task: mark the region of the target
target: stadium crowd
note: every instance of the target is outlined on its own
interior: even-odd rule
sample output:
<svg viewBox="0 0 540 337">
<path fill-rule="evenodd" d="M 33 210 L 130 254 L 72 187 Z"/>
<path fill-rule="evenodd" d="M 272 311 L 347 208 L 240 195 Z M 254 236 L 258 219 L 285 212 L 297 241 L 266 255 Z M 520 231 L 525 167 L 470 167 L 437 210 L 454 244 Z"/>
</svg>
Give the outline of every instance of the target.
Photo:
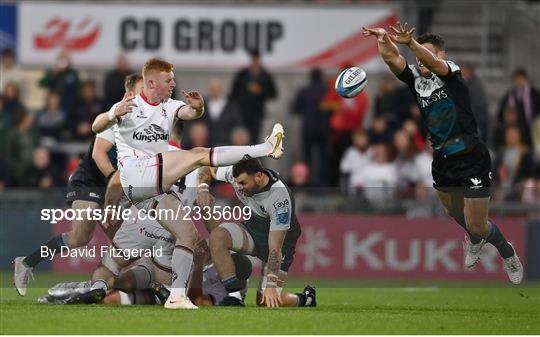
<svg viewBox="0 0 540 337">
<path fill-rule="evenodd" d="M 288 178 L 290 185 L 296 188 L 317 187 L 338 187 L 351 195 L 363 197 L 373 202 L 384 203 L 396 197 L 428 200 L 431 188 L 431 156 L 430 147 L 420 123 L 420 111 L 408 89 L 392 76 L 385 76 L 380 82 L 374 96 L 369 97 L 365 91 L 355 98 L 346 100 L 338 96 L 334 89 L 333 78 L 329 78 L 319 69 L 310 69 L 304 86 L 298 89 L 290 105 L 289 114 L 298 116 L 301 122 L 301 152 L 293 159 Z M 26 95 L 28 84 L 23 81 L 22 70 L 11 50 L 7 49 L 2 52 L 0 75 L 0 190 L 6 187 L 38 187 L 42 189 L 65 186 L 68 176 L 78 163 L 78 155 L 68 151 L 58 151 L 58 144 L 69 143 L 88 144 L 93 138 L 91 124 L 95 117 L 121 99 L 124 93 L 123 77 L 132 72 L 127 56 L 119 55 L 115 68 L 107 72 L 103 83 L 82 79 L 76 66 L 71 63 L 69 54 L 61 53 L 52 67 L 44 71 L 38 85 L 48 93 L 40 109 L 28 109 L 21 98 Z M 475 74 L 473 66 L 461 64 L 462 74 L 470 89 L 473 107 L 479 127 L 479 135 L 492 151 L 495 199 L 536 203 L 540 201 L 540 92 L 529 81 L 526 70 L 518 69 L 513 73 L 508 90 L 498 103 L 496 118 L 490 117 L 488 103 L 482 82 Z M 245 145 L 259 138 L 266 103 L 280 95 L 273 76 L 263 65 L 259 54 L 253 53 L 249 64 L 236 73 L 229 89 L 219 77 L 210 80 L 205 94 L 206 112 L 203 119 L 189 123 L 182 144 L 183 148 L 232 144 Z M 104 97 L 99 97 L 97 86 L 103 86 Z M 367 123 L 370 106 L 373 112 Z"/>
</svg>

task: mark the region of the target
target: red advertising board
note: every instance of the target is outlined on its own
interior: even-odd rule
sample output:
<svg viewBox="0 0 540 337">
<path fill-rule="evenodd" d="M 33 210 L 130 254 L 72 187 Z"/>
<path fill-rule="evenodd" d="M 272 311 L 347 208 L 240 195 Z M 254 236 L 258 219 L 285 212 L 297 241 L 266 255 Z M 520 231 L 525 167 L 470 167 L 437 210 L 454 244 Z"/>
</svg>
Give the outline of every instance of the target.
<svg viewBox="0 0 540 337">
<path fill-rule="evenodd" d="M 506 275 L 502 267 L 502 260 L 493 246 L 489 245 L 484 246 L 481 260 L 471 271 L 463 266 L 463 251 L 462 244 L 464 233 L 460 226 L 447 218 L 429 218 L 407 219 L 401 216 L 318 215 L 301 215 L 300 220 L 303 231 L 290 275 L 303 276 L 352 277 L 372 279 L 445 279 L 454 280 L 493 279 L 506 279 Z M 525 225 L 521 220 L 514 218 L 494 219 L 508 240 L 512 242 L 523 260 L 525 256 Z"/>
<path fill-rule="evenodd" d="M 450 219 L 442 218 L 428 218 L 408 219 L 401 216 L 326 215 L 304 214 L 299 217 L 302 228 L 302 235 L 297 246 L 295 260 L 289 272 L 290 276 L 323 277 L 346 277 L 371 279 L 488 280 L 506 279 L 507 277 L 502 267 L 502 260 L 492 245 L 484 246 L 482 258 L 472 271 L 463 266 L 463 251 L 462 246 L 464 231 Z M 58 272 L 73 273 L 90 273 L 99 263 L 99 246 L 108 244 L 106 237 L 97 225 L 96 234 L 89 247 L 97 246 L 95 258 L 59 257 L 54 259 L 54 270 Z M 517 250 L 525 266 L 525 224 L 518 218 L 493 219 Z M 54 227 L 55 234 L 69 230 L 70 226 L 69 222 L 63 220 Z M 198 224 L 200 232 L 206 234 L 202 226 Z"/>
</svg>

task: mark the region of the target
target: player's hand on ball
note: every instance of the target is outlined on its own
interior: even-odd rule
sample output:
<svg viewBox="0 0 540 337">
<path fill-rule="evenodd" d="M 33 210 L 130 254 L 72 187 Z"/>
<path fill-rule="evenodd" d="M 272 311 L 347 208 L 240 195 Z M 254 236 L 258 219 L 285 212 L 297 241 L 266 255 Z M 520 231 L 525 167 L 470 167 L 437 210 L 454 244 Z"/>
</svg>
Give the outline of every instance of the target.
<svg viewBox="0 0 540 337">
<path fill-rule="evenodd" d="M 119 117 L 123 116 L 133 111 L 133 109 L 137 107 L 137 105 L 133 102 L 131 101 L 136 97 L 126 92 L 124 96 L 122 101 L 120 103 L 115 109 L 115 114 L 118 118 Z"/>
<path fill-rule="evenodd" d="M 402 26 L 401 22 L 397 22 L 397 28 L 393 26 L 390 26 L 390 27 L 394 33 L 390 35 L 390 37 L 394 42 L 402 44 L 408 44 L 411 42 L 412 38 L 412 34 L 415 30 L 415 28 L 410 28 L 409 30 L 408 23 L 403 24 Z"/>
<path fill-rule="evenodd" d="M 204 101 L 202 97 L 198 91 L 191 91 L 185 92 L 187 91 L 182 90 L 182 94 L 184 95 L 189 106 L 190 106 L 197 111 L 200 111 L 204 106 Z"/>
<path fill-rule="evenodd" d="M 263 295 L 260 304 L 266 304 L 267 307 L 280 307 L 282 303 L 281 298 L 281 296 L 276 287 L 268 287 L 264 290 Z"/>
</svg>

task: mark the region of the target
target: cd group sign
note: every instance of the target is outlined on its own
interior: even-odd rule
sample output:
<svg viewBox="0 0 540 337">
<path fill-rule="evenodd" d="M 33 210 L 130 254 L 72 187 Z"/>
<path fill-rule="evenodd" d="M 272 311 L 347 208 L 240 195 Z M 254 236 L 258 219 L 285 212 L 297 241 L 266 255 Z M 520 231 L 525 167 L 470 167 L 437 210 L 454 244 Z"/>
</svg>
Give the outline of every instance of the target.
<svg viewBox="0 0 540 337">
<path fill-rule="evenodd" d="M 316 66 L 327 68 L 337 68 L 347 63 L 362 64 L 367 68 L 380 66 L 375 41 L 361 37 L 361 26 L 386 26 L 396 21 L 395 11 L 388 7 L 351 6 L 340 7 L 238 6 L 211 6 L 104 4 L 79 3 L 71 4 L 25 2 L 19 5 L 19 33 L 18 50 L 21 62 L 30 65 L 50 65 L 61 50 L 69 50 L 76 64 L 89 67 L 111 66 L 119 53 L 126 52 L 134 64 L 141 64 L 149 57 L 159 56 L 172 61 L 177 65 L 199 68 L 234 68 L 246 63 L 248 52 L 256 50 L 262 54 L 268 67 L 292 69 Z"/>
</svg>

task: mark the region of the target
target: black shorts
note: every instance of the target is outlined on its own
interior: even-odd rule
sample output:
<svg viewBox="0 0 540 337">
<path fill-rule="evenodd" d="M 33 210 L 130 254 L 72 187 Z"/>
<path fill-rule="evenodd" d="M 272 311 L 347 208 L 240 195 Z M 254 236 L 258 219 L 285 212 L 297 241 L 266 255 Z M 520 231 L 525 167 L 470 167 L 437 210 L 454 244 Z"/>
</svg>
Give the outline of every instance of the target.
<svg viewBox="0 0 540 337">
<path fill-rule="evenodd" d="M 268 242 L 268 228 L 264 231 L 260 230 L 262 226 L 261 225 L 268 227 L 270 220 L 255 216 L 252 216 L 250 220 L 243 222 L 243 224 L 251 236 L 255 245 L 255 251 L 252 255 L 258 257 L 263 263 L 267 263 L 269 251 Z M 294 216 L 289 229 L 285 237 L 282 249 L 282 257 L 281 270 L 287 273 L 294 260 L 294 256 L 297 242 L 300 236 L 301 232 L 300 226 L 295 216 Z"/>
<path fill-rule="evenodd" d="M 464 197 L 469 198 L 483 198 L 491 196 L 491 158 L 486 145 L 482 143 L 478 143 L 471 151 L 464 154 L 444 157 L 445 156 L 436 156 L 433 161 L 432 166 L 432 174 L 434 182 L 434 188 L 442 192 L 453 193 L 458 192 L 463 193 Z"/>
<path fill-rule="evenodd" d="M 89 201 L 98 203 L 101 206 L 104 202 L 106 187 L 106 181 L 104 177 L 102 177 L 101 172 L 96 177 L 96 172 L 92 172 L 79 165 L 69 178 L 68 183 L 66 197 L 66 202 L 70 207 L 74 201 L 77 200 Z"/>
</svg>

